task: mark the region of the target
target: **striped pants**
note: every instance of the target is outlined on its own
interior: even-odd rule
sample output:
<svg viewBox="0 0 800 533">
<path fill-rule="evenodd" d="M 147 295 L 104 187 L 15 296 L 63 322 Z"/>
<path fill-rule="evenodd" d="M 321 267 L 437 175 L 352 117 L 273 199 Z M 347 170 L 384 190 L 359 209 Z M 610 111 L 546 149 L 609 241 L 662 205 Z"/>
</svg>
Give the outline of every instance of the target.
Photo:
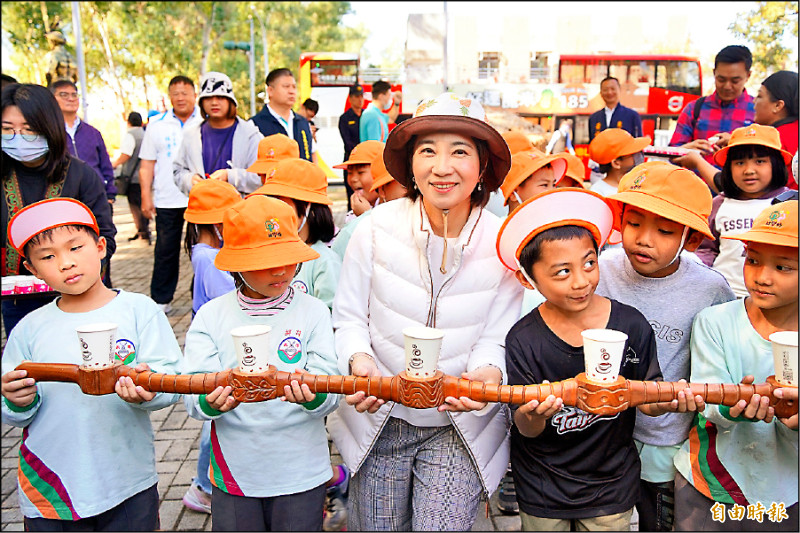
<svg viewBox="0 0 800 533">
<path fill-rule="evenodd" d="M 472 529 L 483 490 L 478 474 L 468 452 L 453 426 L 435 427 L 416 427 L 401 419 L 390 417 L 360 469 L 351 479 L 348 507 L 348 531 L 396 531 L 445 530 L 466 531 Z"/>
</svg>

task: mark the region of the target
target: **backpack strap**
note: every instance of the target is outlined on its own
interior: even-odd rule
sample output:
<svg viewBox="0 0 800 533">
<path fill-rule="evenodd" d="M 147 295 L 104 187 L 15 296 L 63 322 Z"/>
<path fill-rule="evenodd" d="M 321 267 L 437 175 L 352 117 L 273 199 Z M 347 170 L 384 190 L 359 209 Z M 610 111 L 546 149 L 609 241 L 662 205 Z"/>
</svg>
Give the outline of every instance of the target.
<svg viewBox="0 0 800 533">
<path fill-rule="evenodd" d="M 705 96 L 702 96 L 696 100 L 695 99 L 695 104 L 693 108 L 692 117 L 692 130 L 694 131 L 699 117 L 702 106 L 706 98 Z"/>
</svg>

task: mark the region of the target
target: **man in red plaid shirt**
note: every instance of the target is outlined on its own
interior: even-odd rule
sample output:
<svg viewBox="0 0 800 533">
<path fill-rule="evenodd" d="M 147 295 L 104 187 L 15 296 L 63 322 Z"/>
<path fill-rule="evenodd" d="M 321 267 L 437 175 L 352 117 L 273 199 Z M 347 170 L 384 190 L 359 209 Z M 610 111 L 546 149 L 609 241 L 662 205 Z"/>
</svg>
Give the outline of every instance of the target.
<svg viewBox="0 0 800 533">
<path fill-rule="evenodd" d="M 693 101 L 686 105 L 680 114 L 676 128 L 670 142 L 670 146 L 679 146 L 701 151 L 708 162 L 714 165 L 713 153 L 726 145 L 734 129 L 751 124 L 754 118 L 754 98 L 745 91 L 744 86 L 749 78 L 752 59 L 751 51 L 745 46 L 733 45 L 724 48 L 716 55 L 714 68 L 715 92 L 702 99 L 700 110 L 695 119 L 695 106 L 700 100 Z"/>
</svg>

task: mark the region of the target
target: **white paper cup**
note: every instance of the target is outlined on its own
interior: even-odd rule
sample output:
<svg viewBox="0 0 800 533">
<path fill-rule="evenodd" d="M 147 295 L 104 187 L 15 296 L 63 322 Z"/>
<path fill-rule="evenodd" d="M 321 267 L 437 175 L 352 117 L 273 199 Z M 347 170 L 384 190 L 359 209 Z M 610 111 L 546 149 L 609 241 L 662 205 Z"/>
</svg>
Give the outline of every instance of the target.
<svg viewBox="0 0 800 533">
<path fill-rule="evenodd" d="M 50 290 L 50 288 L 47 284 L 47 283 L 40 279 L 34 277 L 33 284 L 33 291 L 36 292 L 45 292 Z"/>
<path fill-rule="evenodd" d="M 584 342 L 585 372 L 590 381 L 603 384 L 610 384 L 617 380 L 621 366 L 625 345 L 628 337 L 624 332 L 608 329 L 588 329 L 581 332 Z"/>
<path fill-rule="evenodd" d="M 444 333 L 434 328 L 413 326 L 405 328 L 402 332 L 405 340 L 406 373 L 409 377 L 420 378 L 429 378 L 435 374 L 441 350 L 442 341 Z"/>
<path fill-rule="evenodd" d="M 29 294 L 34 292 L 34 276 L 17 276 L 14 293 L 19 294 Z"/>
<path fill-rule="evenodd" d="M 113 350 L 118 325 L 114 323 L 95 323 L 76 328 L 77 333 L 80 343 L 83 366 L 95 368 L 101 368 L 113 365 L 113 359 L 114 355 Z"/>
<path fill-rule="evenodd" d="M 2 295 L 13 295 L 15 291 L 16 283 L 16 276 L 7 276 L 2 278 Z"/>
<path fill-rule="evenodd" d="M 798 387 L 798 332 L 792 331 L 782 331 L 773 333 L 769 336 L 772 346 L 775 373 L 775 377 L 779 384 Z"/>
<path fill-rule="evenodd" d="M 266 372 L 270 363 L 269 338 L 271 327 L 266 325 L 250 325 L 235 328 L 230 332 L 233 338 L 239 364 L 239 371 L 246 373 L 259 373 Z"/>
</svg>

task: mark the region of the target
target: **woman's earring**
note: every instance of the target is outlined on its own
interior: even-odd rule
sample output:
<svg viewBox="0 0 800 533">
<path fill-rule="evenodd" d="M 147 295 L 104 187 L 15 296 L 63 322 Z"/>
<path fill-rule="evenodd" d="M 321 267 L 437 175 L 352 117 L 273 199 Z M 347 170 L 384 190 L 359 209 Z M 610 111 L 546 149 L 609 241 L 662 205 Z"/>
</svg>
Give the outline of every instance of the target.
<svg viewBox="0 0 800 533">
<path fill-rule="evenodd" d="M 418 190 L 418 188 L 415 180 L 412 180 L 412 187 L 414 190 Z"/>
<path fill-rule="evenodd" d="M 479 181 L 477 185 L 477 191 L 480 192 L 483 190 L 482 181 Z"/>
</svg>

